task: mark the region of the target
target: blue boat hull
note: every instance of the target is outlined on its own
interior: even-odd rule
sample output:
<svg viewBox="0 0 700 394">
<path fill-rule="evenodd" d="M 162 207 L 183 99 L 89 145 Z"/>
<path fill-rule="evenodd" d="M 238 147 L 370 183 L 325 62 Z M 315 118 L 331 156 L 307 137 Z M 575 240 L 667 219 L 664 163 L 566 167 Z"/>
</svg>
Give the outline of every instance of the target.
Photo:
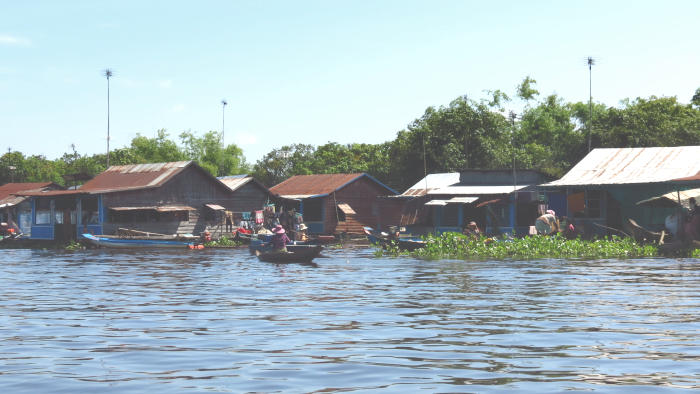
<svg viewBox="0 0 700 394">
<path fill-rule="evenodd" d="M 113 248 L 133 249 L 134 248 L 185 248 L 193 243 L 189 241 L 169 240 L 145 239 L 110 238 L 97 236 L 90 234 L 82 234 L 82 238 L 95 246 Z"/>
</svg>

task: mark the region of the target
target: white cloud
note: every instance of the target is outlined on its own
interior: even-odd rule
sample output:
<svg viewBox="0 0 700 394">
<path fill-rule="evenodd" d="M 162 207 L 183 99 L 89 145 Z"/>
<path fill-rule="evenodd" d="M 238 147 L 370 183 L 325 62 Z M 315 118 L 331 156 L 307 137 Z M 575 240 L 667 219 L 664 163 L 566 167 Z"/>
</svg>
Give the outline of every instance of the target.
<svg viewBox="0 0 700 394">
<path fill-rule="evenodd" d="M 163 80 L 159 82 L 159 86 L 162 88 L 170 88 L 172 85 L 172 80 Z"/>
<path fill-rule="evenodd" d="M 30 40 L 25 38 L 8 35 L 4 35 L 0 34 L 0 45 L 12 45 L 23 46 L 30 45 L 31 41 Z"/>
</svg>

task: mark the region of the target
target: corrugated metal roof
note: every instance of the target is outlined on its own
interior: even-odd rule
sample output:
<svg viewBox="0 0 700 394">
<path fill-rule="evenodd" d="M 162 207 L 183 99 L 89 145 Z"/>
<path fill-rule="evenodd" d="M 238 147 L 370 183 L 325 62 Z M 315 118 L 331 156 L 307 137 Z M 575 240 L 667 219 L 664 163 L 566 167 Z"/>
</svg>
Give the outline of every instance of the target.
<svg viewBox="0 0 700 394">
<path fill-rule="evenodd" d="M 452 197 L 451 199 L 446 202 L 449 204 L 456 204 L 454 203 L 461 204 L 468 204 L 478 200 L 478 197 Z"/>
<path fill-rule="evenodd" d="M 0 208 L 10 207 L 19 204 L 28 198 L 25 193 L 35 193 L 50 190 L 61 189 L 61 186 L 52 182 L 40 182 L 38 183 L 10 183 L 0 186 Z"/>
<path fill-rule="evenodd" d="M 8 183 L 0 186 L 0 200 L 4 199 L 15 194 L 26 192 L 36 192 L 48 189 L 60 189 L 60 186 L 52 182 L 40 182 L 36 183 Z"/>
<path fill-rule="evenodd" d="M 329 194 L 362 177 L 366 176 L 393 193 L 393 191 L 372 177 L 364 173 L 355 173 L 351 174 L 326 174 L 304 175 L 295 175 L 269 189 L 271 192 L 287 198 L 295 198 L 289 196 L 296 196 L 296 198 L 303 198 L 313 196 L 320 196 Z"/>
<path fill-rule="evenodd" d="M 163 206 L 148 206 L 126 207 L 109 207 L 110 210 L 119 211 L 130 211 L 153 210 L 159 212 L 168 212 L 191 211 L 195 211 L 196 209 L 192 207 L 183 205 L 165 205 Z"/>
<path fill-rule="evenodd" d="M 435 199 L 436 200 L 431 200 L 425 203 L 424 205 L 433 206 L 443 206 L 447 205 L 447 200 L 443 200 Z"/>
<path fill-rule="evenodd" d="M 69 190 L 27 193 L 24 195 L 35 196 L 52 196 L 86 194 L 106 193 L 142 189 L 161 186 L 174 176 L 182 171 L 187 167 L 195 163 L 191 161 L 181 161 L 179 162 L 157 163 L 116 166 L 112 166 L 89 181 L 84 184 L 77 190 Z"/>
<path fill-rule="evenodd" d="M 420 196 L 425 195 L 427 190 L 428 194 L 432 190 L 446 187 L 460 182 L 460 172 L 454 173 L 446 173 L 430 174 L 425 177 L 401 194 L 404 196 Z"/>
<path fill-rule="evenodd" d="M 244 176 L 235 176 L 219 177 L 218 179 L 228 187 L 231 191 L 235 191 L 244 185 L 253 180 L 253 177 L 248 177 Z"/>
<path fill-rule="evenodd" d="M 593 150 L 560 179 L 541 186 L 574 186 L 627 184 L 664 182 L 676 179 L 696 176 L 700 171 L 700 146 L 683 146 L 677 147 L 621 148 L 601 148 Z"/>
<path fill-rule="evenodd" d="M 83 192 L 100 192 L 102 193 L 145 188 L 161 186 L 163 184 L 192 163 L 191 161 L 182 161 L 178 162 L 158 163 L 141 164 L 118 166 L 112 166 L 89 181 L 84 184 L 79 190 Z"/>
<path fill-rule="evenodd" d="M 472 186 L 460 185 L 452 186 L 430 190 L 427 195 L 464 195 L 477 196 L 484 195 L 507 194 L 514 192 L 514 190 L 520 190 L 528 187 L 530 185 L 519 185 L 515 187 L 511 185 L 494 186 L 482 185 Z"/>
</svg>

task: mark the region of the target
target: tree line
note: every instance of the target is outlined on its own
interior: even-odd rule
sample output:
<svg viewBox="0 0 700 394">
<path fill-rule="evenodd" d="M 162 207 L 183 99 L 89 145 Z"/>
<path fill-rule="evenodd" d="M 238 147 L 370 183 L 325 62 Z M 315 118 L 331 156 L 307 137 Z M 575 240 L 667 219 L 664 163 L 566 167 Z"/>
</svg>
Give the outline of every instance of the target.
<svg viewBox="0 0 700 394">
<path fill-rule="evenodd" d="M 187 160 L 193 160 L 215 176 L 249 173 L 270 187 L 293 175 L 329 173 L 368 173 L 398 191 L 403 191 L 428 173 L 453 172 L 468 168 L 491 169 L 517 168 L 538 170 L 555 178 L 560 177 L 588 153 L 589 140 L 592 148 L 609 148 L 700 145 L 700 87 L 687 105 L 674 97 L 652 97 L 621 100 L 618 107 L 609 107 L 599 103 L 567 102 L 556 94 L 540 96 L 534 79 L 527 77 L 516 88 L 512 98 L 500 90 L 490 91 L 480 100 L 461 95 L 445 106 L 427 108 L 423 114 L 398 132 L 395 139 L 379 144 L 329 142 L 323 145 L 293 144 L 273 149 L 253 165 L 246 162 L 241 149 L 234 144 L 222 146 L 219 133 L 212 130 L 199 137 L 190 130 L 179 134 L 179 144 L 164 130 L 159 130 L 154 138 L 137 135 L 128 146 L 110 152 L 110 164 L 119 165 Z M 49 160 L 40 155 L 26 156 L 22 153 L 9 151 L 0 158 L 0 183 L 53 181 L 63 185 L 72 175 L 94 176 L 106 168 L 106 154 L 82 155 L 74 150 L 57 159 Z M 520 105 L 523 109 L 517 114 L 504 110 L 509 101 Z"/>
</svg>

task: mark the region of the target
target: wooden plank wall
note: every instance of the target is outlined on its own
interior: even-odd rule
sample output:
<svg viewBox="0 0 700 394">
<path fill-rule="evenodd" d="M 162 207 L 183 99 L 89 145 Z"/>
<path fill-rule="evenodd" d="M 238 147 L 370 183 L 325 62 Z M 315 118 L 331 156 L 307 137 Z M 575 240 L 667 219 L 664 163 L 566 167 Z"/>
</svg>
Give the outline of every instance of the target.
<svg viewBox="0 0 700 394">
<path fill-rule="evenodd" d="M 379 211 L 377 196 L 389 194 L 387 190 L 369 178 L 363 177 L 335 192 L 335 200 L 332 192 L 325 200 L 326 214 L 324 226 L 328 234 L 344 232 L 351 234 L 363 234 L 362 226 L 378 227 L 378 216 L 374 213 Z M 346 215 L 347 221 L 338 225 L 335 210 L 336 203 L 348 203 L 356 213 L 355 215 Z"/>
</svg>

